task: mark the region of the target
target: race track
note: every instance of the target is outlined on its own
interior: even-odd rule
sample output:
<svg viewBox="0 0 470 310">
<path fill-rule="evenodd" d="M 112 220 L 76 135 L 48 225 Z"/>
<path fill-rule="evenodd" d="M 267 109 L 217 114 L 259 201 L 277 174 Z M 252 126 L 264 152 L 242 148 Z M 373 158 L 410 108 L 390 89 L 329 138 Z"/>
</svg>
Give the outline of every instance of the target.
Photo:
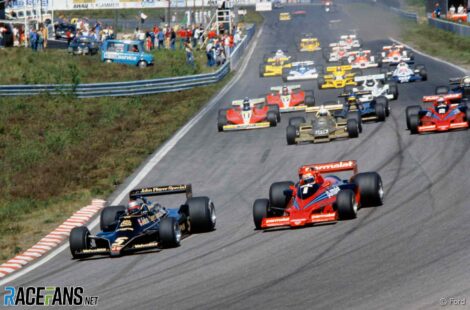
<svg viewBox="0 0 470 310">
<path fill-rule="evenodd" d="M 99 296 L 99 309 L 372 309 L 438 309 L 440 297 L 468 298 L 470 291 L 470 208 L 467 197 L 470 182 L 468 176 L 470 139 L 467 131 L 417 136 L 410 136 L 405 124 L 405 107 L 419 102 L 421 95 L 433 93 L 435 85 L 446 84 L 449 77 L 463 75 L 453 68 L 418 55 L 415 62 L 426 64 L 430 81 L 400 85 L 399 101 L 393 101 L 391 115 L 385 123 L 365 124 L 363 134 L 356 139 L 314 145 L 286 146 L 285 129 L 289 115 L 283 114 L 281 123 L 275 128 L 240 132 L 218 133 L 216 128 L 217 108 L 212 109 L 179 142 L 144 180 L 142 186 L 192 182 L 194 195 L 209 195 L 215 203 L 217 210 L 217 230 L 208 234 L 195 235 L 185 240 L 179 248 L 114 258 L 99 258 L 73 262 L 68 250 L 12 283 L 16 286 L 52 285 L 57 286 L 84 286 L 86 295 Z M 296 178 L 297 168 L 304 163 L 357 159 L 360 171 L 379 171 L 386 189 L 385 204 L 380 207 L 360 210 L 357 219 L 334 224 L 293 230 L 255 231 L 252 218 L 252 203 L 257 198 L 267 197 L 271 182 Z M 323 44 L 333 41 L 346 29 L 356 29 L 368 48 L 377 49 L 388 42 L 386 33 L 379 41 L 381 27 L 364 29 L 341 11 L 334 16 L 323 13 L 318 6 L 303 7 L 309 14 L 286 23 L 278 22 L 279 10 L 267 13 L 263 31 L 245 74 L 220 102 L 219 107 L 229 105 L 230 100 L 258 96 L 268 91 L 268 87 L 282 84 L 280 78 L 258 78 L 258 66 L 266 52 L 279 48 L 286 48 L 300 59 L 309 57 L 295 52 L 295 37 L 301 32 L 311 31 L 317 35 Z M 315 90 L 317 102 L 334 100 L 339 91 L 317 91 L 315 82 L 304 82 L 304 86 Z M 341 19 L 337 27 L 332 29 L 327 26 L 330 18 Z M 296 11 L 301 7 L 290 7 L 282 10 Z M 320 51 L 313 58 L 321 62 Z"/>
</svg>

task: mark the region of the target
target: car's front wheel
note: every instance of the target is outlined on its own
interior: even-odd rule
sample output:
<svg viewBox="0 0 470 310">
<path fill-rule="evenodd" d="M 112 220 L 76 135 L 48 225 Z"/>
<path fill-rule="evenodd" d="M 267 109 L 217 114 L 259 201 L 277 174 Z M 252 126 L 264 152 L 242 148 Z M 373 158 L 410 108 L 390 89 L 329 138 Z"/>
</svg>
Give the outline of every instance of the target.
<svg viewBox="0 0 470 310">
<path fill-rule="evenodd" d="M 180 245 L 181 237 L 181 232 L 178 221 L 172 217 L 167 217 L 160 220 L 159 233 L 159 240 L 163 248 L 167 248 L 176 247 Z"/>
</svg>

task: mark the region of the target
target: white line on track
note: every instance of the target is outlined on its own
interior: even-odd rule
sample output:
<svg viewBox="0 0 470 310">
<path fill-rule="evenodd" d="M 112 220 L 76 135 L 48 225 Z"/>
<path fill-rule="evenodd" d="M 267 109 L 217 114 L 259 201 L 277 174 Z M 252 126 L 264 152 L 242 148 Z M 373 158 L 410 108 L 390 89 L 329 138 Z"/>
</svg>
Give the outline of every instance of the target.
<svg viewBox="0 0 470 310">
<path fill-rule="evenodd" d="M 457 65 L 439 58 L 432 56 L 416 49 L 391 37 L 389 37 L 389 40 L 393 42 L 398 44 L 403 45 L 414 52 L 438 62 L 445 64 L 464 73 L 464 74 L 468 74 L 469 73 L 468 70 L 465 69 Z"/>
<path fill-rule="evenodd" d="M 213 108 L 226 93 L 229 90 L 235 85 L 243 74 L 253 53 L 258 40 L 263 30 L 263 25 L 251 45 L 251 46 L 240 68 L 237 72 L 235 77 L 225 86 L 221 89 L 217 95 L 195 116 L 184 126 L 169 140 L 164 145 L 160 150 L 153 155 L 153 156 L 128 185 L 112 202 L 111 205 L 118 205 L 134 187 L 138 185 L 157 164 L 161 161 L 186 134 L 207 112 Z M 7 277 L 0 281 L 0 287 L 15 280 L 46 263 L 69 247 L 69 243 L 67 242 L 62 245 L 37 262 Z M 99 216 L 87 226 L 91 230 L 99 224 Z"/>
</svg>

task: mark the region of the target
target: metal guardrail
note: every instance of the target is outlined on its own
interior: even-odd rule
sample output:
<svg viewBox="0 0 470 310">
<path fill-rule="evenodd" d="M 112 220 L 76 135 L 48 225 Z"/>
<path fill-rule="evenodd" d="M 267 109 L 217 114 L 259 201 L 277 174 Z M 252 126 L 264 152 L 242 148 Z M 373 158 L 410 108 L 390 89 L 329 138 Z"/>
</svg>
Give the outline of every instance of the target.
<svg viewBox="0 0 470 310">
<path fill-rule="evenodd" d="M 463 36 L 470 37 L 470 26 L 465 25 L 440 19 L 433 18 L 431 17 L 427 17 L 429 25 L 433 26 L 440 29 L 458 34 L 458 35 Z"/>
<path fill-rule="evenodd" d="M 397 14 L 401 17 L 408 19 L 417 23 L 418 21 L 418 15 L 417 13 L 405 11 L 394 7 L 390 7 L 391 11 L 392 11 Z"/>
<path fill-rule="evenodd" d="M 79 98 L 126 96 L 144 95 L 179 91 L 188 89 L 199 86 L 204 86 L 215 83 L 223 79 L 229 72 L 235 68 L 241 58 L 244 51 L 255 32 L 255 25 L 247 29 L 246 34 L 242 41 L 237 45 L 231 54 L 231 60 L 228 61 L 215 72 L 211 73 L 169 78 L 135 81 L 107 83 L 85 84 L 80 84 L 76 85 L 70 84 L 57 84 L 41 85 L 37 84 L 31 85 L 0 85 L 0 96 L 28 96 L 46 93 L 53 95 L 72 94 Z"/>
</svg>

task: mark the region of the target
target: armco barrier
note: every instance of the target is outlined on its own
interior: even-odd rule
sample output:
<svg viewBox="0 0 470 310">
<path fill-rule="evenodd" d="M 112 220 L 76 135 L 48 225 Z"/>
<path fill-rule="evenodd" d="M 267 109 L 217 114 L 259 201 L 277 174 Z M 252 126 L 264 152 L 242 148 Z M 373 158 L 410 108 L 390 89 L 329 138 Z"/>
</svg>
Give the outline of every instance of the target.
<svg viewBox="0 0 470 310">
<path fill-rule="evenodd" d="M 433 17 L 428 17 L 428 21 L 429 25 L 433 26 L 440 29 L 455 33 L 461 36 L 470 36 L 470 26 L 465 25 L 447 21 L 446 20 L 431 18 Z"/>
<path fill-rule="evenodd" d="M 418 16 L 416 13 L 412 12 L 408 12 L 394 7 L 390 7 L 390 8 L 393 12 L 397 14 L 401 17 L 408 19 L 417 23 L 418 21 Z"/>
<path fill-rule="evenodd" d="M 68 93 L 72 93 L 79 98 L 144 95 L 179 91 L 188 89 L 199 86 L 204 86 L 215 83 L 223 79 L 229 72 L 235 68 L 248 44 L 255 32 L 255 26 L 246 29 L 246 34 L 242 41 L 238 44 L 231 54 L 231 61 L 227 62 L 214 73 L 168 78 L 147 80 L 109 83 L 83 84 L 75 85 L 69 84 L 31 85 L 0 85 L 0 96 L 26 96 L 37 95 L 41 93 L 47 93 L 53 95 Z"/>
</svg>

